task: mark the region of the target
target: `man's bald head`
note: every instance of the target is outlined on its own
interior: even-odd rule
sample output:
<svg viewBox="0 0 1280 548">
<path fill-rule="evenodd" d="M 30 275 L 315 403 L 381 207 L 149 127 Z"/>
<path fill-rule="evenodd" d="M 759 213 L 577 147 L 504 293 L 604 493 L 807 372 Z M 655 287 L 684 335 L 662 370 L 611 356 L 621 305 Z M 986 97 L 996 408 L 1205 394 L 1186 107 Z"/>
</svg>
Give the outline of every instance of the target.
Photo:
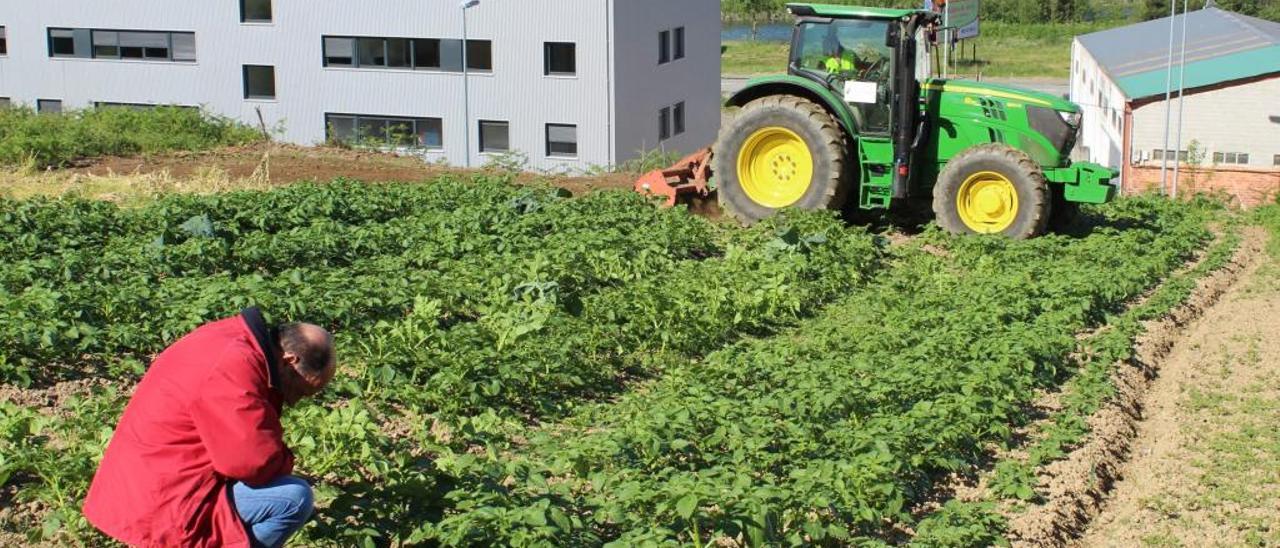
<svg viewBox="0 0 1280 548">
<path fill-rule="evenodd" d="M 291 353 L 297 356 L 300 361 L 297 367 L 301 373 L 311 375 L 319 375 L 325 372 L 334 361 L 333 337 L 328 331 L 316 325 L 301 323 L 292 323 L 280 327 L 278 335 L 281 348 L 284 353 Z"/>
</svg>

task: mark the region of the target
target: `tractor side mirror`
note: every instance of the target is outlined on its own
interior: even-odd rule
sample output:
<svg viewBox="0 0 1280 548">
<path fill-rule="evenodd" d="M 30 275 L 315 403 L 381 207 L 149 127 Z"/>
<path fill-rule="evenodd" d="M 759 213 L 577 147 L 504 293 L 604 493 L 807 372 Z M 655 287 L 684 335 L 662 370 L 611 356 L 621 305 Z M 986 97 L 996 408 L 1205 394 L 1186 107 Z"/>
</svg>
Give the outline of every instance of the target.
<svg viewBox="0 0 1280 548">
<path fill-rule="evenodd" d="M 895 24 L 889 24 L 886 34 L 886 46 L 890 48 L 897 48 L 899 45 L 901 37 L 901 30 L 899 25 Z"/>
</svg>

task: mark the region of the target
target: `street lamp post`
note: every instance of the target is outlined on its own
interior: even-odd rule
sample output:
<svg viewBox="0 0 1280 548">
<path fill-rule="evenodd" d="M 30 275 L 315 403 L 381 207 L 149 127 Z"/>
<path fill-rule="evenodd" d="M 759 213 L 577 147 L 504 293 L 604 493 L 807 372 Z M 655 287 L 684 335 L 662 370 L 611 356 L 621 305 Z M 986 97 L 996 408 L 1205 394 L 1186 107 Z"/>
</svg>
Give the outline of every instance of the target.
<svg viewBox="0 0 1280 548">
<path fill-rule="evenodd" d="M 478 5 L 481 0 L 462 0 L 459 5 L 462 12 L 462 72 L 464 88 L 464 116 L 465 166 L 468 168 L 472 167 L 471 159 L 470 136 L 469 91 L 469 75 L 467 17 L 467 10 Z"/>
</svg>

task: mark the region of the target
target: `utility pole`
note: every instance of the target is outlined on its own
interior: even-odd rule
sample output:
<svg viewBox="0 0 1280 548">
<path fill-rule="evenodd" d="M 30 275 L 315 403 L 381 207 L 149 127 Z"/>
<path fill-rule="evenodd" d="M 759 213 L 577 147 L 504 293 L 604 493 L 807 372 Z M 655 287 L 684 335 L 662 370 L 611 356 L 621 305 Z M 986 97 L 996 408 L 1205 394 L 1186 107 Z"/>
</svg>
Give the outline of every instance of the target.
<svg viewBox="0 0 1280 548">
<path fill-rule="evenodd" d="M 1187 0 L 1183 0 L 1183 13 L 1181 45 L 1179 68 L 1178 122 L 1176 142 L 1180 151 L 1182 140 L 1183 118 L 1185 99 L 1185 68 L 1187 33 L 1187 20 L 1189 16 L 1187 9 Z M 1178 193 L 1180 162 L 1175 164 L 1171 195 L 1176 198 Z M 1188 150 L 1188 161 L 1192 160 L 1189 155 L 1192 151 Z"/>
<path fill-rule="evenodd" d="M 464 130 L 465 152 L 465 167 L 472 168 L 470 141 L 469 89 L 469 75 L 467 17 L 467 10 L 478 5 L 481 0 L 462 0 L 459 6 L 462 12 L 462 72 L 464 88 Z"/>
<path fill-rule="evenodd" d="M 1161 194 L 1167 194 L 1168 190 L 1167 185 L 1168 181 L 1167 175 L 1171 118 L 1171 97 L 1174 39 L 1174 17 L 1176 13 L 1176 0 L 1169 0 L 1171 9 L 1169 32 L 1165 103 L 1166 108 L 1165 117 L 1164 143 L 1162 152 L 1161 175 L 1161 184 L 1160 188 Z M 1178 152 L 1174 150 L 1174 160 L 1177 161 Z"/>
</svg>

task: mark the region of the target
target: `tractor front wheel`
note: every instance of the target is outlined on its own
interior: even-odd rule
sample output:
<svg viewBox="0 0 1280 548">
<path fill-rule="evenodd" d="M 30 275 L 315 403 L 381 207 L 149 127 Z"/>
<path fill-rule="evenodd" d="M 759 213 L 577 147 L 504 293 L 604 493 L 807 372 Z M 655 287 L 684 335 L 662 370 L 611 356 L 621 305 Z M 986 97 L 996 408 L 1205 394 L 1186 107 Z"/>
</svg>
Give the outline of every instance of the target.
<svg viewBox="0 0 1280 548">
<path fill-rule="evenodd" d="M 998 234 L 1015 239 L 1033 238 L 1044 233 L 1049 222 L 1052 199 L 1047 182 L 1040 167 L 1026 154 L 1006 145 L 993 143 L 973 147 L 952 158 L 943 170 L 934 189 L 933 209 L 940 227 L 956 234 Z"/>
<path fill-rule="evenodd" d="M 827 111 L 814 102 L 795 96 L 780 95 L 763 98 L 749 103 L 721 133 L 713 155 L 720 202 L 724 209 L 744 224 L 752 224 L 786 207 L 808 209 L 841 208 L 848 192 L 845 174 L 846 139 L 840 127 Z"/>
</svg>

